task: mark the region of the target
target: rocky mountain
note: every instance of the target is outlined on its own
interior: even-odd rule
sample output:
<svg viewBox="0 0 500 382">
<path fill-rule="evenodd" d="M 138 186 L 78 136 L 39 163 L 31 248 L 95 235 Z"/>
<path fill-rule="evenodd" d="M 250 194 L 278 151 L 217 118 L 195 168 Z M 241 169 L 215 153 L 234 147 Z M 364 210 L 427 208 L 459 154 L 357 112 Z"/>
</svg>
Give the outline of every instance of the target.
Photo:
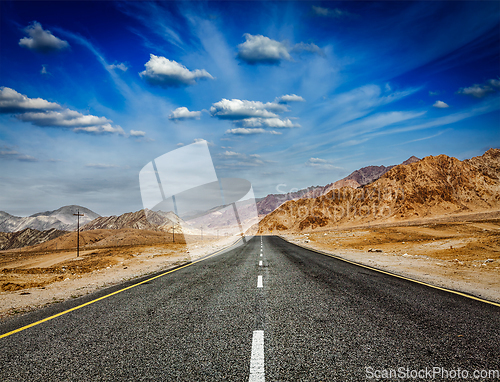
<svg viewBox="0 0 500 382">
<path fill-rule="evenodd" d="M 50 240 L 54 239 L 67 233 L 66 231 L 61 231 L 54 228 L 45 231 L 41 231 L 29 228 L 25 228 L 24 230 L 17 232 L 0 232 L 0 250 L 3 250 L 19 248 L 40 244 Z"/>
<path fill-rule="evenodd" d="M 493 179 L 500 180 L 500 149 L 489 149 L 484 155 L 476 157 L 463 161 L 469 164 L 485 175 Z"/>
<path fill-rule="evenodd" d="M 128 228 L 155 231 L 164 231 L 170 229 L 173 224 L 178 225 L 181 220 L 172 212 L 155 212 L 143 209 L 139 211 L 126 213 L 119 216 L 99 217 L 88 223 L 81 228 L 82 231 L 101 229 L 123 229 Z"/>
<path fill-rule="evenodd" d="M 355 189 L 347 187 L 330 191 L 326 194 L 315 198 L 294 200 L 288 201 L 263 219 L 259 225 L 259 233 L 265 233 L 288 230 L 300 231 L 326 227 L 357 225 L 374 221 L 381 222 L 389 222 L 455 214 L 463 212 L 480 212 L 500 209 L 500 149 L 491 149 L 482 156 L 462 161 L 445 155 L 431 156 L 410 164 L 396 166 L 384 174 L 377 180 L 360 188 Z"/>
<path fill-rule="evenodd" d="M 80 226 L 85 224 L 100 216 L 94 212 L 84 207 L 75 205 L 71 205 L 62 207 L 56 210 L 37 213 L 28 217 L 20 217 L 11 215 L 5 212 L 0 212 L 0 232 L 17 232 L 22 231 L 27 228 L 35 229 L 40 231 L 49 230 L 53 228 L 63 231 L 69 231 L 76 230 L 77 226 L 77 217 L 73 215 L 78 211 L 85 216 L 80 217 Z"/>
<path fill-rule="evenodd" d="M 339 189 L 343 187 L 357 188 L 373 182 L 392 169 L 396 165 L 388 166 L 380 166 L 367 166 L 353 172 L 346 177 L 335 182 L 322 186 L 309 187 L 309 188 L 286 194 L 271 194 L 257 201 L 257 208 L 259 215 L 265 215 L 273 211 L 280 205 L 289 200 L 293 200 L 303 198 L 315 198 L 327 194 L 330 190 Z M 421 159 L 414 156 L 410 157 L 400 165 L 405 165 L 417 162 Z"/>
<path fill-rule="evenodd" d="M 257 210 L 259 215 L 265 215 L 273 211 L 280 205 L 285 202 L 289 200 L 298 199 L 303 197 L 307 194 L 323 187 L 319 186 L 315 186 L 301 190 L 284 194 L 270 194 L 263 198 L 256 199 Z"/>
</svg>

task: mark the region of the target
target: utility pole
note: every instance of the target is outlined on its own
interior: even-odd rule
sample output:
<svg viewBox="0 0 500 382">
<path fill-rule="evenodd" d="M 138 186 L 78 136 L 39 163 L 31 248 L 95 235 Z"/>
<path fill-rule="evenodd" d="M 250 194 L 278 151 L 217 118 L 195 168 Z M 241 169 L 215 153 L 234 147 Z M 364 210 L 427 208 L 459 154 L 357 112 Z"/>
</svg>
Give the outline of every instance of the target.
<svg viewBox="0 0 500 382">
<path fill-rule="evenodd" d="M 172 239 L 173 243 L 175 243 L 175 239 L 174 226 L 172 226 Z"/>
<path fill-rule="evenodd" d="M 77 224 L 77 257 L 79 257 L 79 218 L 80 216 L 84 216 L 84 214 L 80 214 L 78 208 L 77 213 L 78 214 L 73 214 L 73 215 L 78 217 Z"/>
<path fill-rule="evenodd" d="M 201 228 L 201 240 L 203 240 L 203 227 L 199 227 Z"/>
</svg>

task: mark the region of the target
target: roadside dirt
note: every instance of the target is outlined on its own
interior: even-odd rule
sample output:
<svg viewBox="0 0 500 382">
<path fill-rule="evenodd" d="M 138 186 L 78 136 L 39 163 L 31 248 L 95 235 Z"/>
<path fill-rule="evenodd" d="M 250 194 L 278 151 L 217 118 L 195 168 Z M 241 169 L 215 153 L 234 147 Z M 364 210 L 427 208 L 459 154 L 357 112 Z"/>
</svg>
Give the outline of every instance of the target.
<svg viewBox="0 0 500 382">
<path fill-rule="evenodd" d="M 485 221 L 437 223 L 407 226 L 373 227 L 360 227 L 355 229 L 319 231 L 308 233 L 281 235 L 287 239 L 300 245 L 317 249 L 354 261 L 439 286 L 468 293 L 492 301 L 500 302 L 500 219 L 483 220 Z"/>
<path fill-rule="evenodd" d="M 39 251 L 37 246 L 22 250 L 0 251 L 0 319 L 10 315 L 30 311 L 54 303 L 81 296 L 102 288 L 145 275 L 169 269 L 193 261 L 229 245 L 234 242 L 235 238 L 225 238 L 218 241 L 206 240 L 190 244 L 188 249 L 185 244 L 175 244 L 171 243 L 147 245 L 130 245 L 81 249 L 79 258 L 75 250 L 51 250 Z"/>
</svg>

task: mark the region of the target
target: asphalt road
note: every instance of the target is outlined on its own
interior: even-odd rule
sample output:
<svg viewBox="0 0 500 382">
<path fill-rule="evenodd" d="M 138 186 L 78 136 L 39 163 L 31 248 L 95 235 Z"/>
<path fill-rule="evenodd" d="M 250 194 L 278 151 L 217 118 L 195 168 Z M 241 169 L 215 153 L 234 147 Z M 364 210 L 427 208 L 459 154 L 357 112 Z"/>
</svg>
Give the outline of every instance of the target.
<svg viewBox="0 0 500 382">
<path fill-rule="evenodd" d="M 467 372 L 470 379 L 474 370 L 500 370 L 500 308 L 492 305 L 357 266 L 292 245 L 277 237 L 255 237 L 247 243 L 81 308 L 0 339 L 0 381 L 265 381 L 363 381 L 386 370 L 405 370 L 405 377 L 426 369 L 436 372 L 431 379 L 427 373 L 421 380 L 447 380 L 444 373 Z M 0 335 L 95 298 L 88 296 L 29 314 L 13 318 L 0 324 Z M 100 291 L 101 296 L 110 291 Z"/>
</svg>

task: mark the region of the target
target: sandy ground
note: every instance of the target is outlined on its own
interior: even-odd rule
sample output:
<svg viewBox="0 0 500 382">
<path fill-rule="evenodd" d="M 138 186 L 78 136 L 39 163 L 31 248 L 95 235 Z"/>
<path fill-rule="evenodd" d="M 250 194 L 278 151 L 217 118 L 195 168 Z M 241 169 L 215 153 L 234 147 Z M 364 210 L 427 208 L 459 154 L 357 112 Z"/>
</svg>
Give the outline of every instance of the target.
<svg viewBox="0 0 500 382">
<path fill-rule="evenodd" d="M 334 230 L 297 234 L 284 234 L 283 237 L 294 243 L 324 251 L 346 259 L 385 270 L 434 285 L 468 293 L 491 301 L 500 302 L 500 218 L 482 221 L 442 223 L 411 226 L 399 226 L 371 228 L 367 227 L 347 230 Z"/>
<path fill-rule="evenodd" d="M 46 305 L 59 302 L 91 293 L 99 289 L 110 286 L 148 274 L 170 269 L 176 266 L 190 262 L 217 251 L 235 242 L 235 238 L 226 238 L 216 241 L 206 240 L 190 244 L 189 248 L 182 244 L 134 245 L 87 249 L 80 250 L 80 257 L 76 256 L 76 250 L 57 250 L 41 252 L 25 251 L 0 251 L 0 319 L 15 314 L 37 309 Z"/>
</svg>

